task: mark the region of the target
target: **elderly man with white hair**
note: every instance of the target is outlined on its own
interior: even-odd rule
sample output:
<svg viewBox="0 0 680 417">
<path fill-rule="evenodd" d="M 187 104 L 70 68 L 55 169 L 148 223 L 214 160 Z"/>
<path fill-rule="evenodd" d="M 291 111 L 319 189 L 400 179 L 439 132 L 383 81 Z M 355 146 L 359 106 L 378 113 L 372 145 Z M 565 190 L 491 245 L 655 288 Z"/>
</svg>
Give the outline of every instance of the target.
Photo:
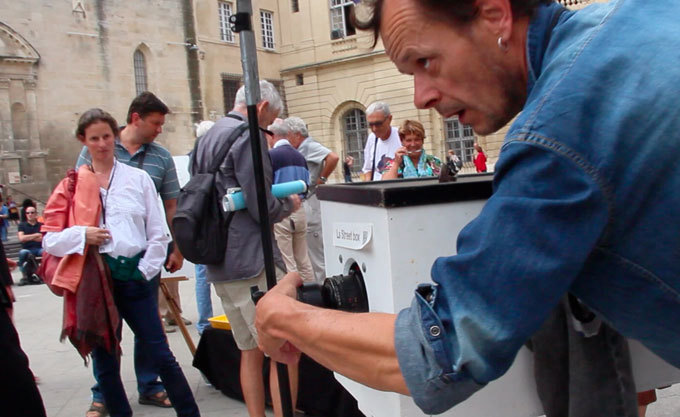
<svg viewBox="0 0 680 417">
<path fill-rule="evenodd" d="M 363 181 L 376 181 L 382 179 L 382 171 L 385 167 L 386 162 L 394 158 L 396 150 L 401 147 L 401 143 L 397 128 L 391 126 L 392 116 L 390 112 L 388 104 L 384 102 L 378 101 L 370 104 L 366 111 L 366 116 L 371 133 L 367 139 L 364 151 L 364 164 L 362 168 Z"/>
<path fill-rule="evenodd" d="M 298 210 L 274 225 L 274 235 L 288 272 L 298 271 L 304 281 L 313 282 L 314 278 L 313 268 L 308 254 L 307 237 L 307 222 L 304 208 Z M 270 148 L 269 152 L 273 171 L 274 184 L 278 184 L 292 181 L 301 180 L 309 184 L 310 176 L 306 161 L 303 155 L 291 145 L 288 139 L 289 129 L 282 119 L 278 119 L 267 128 L 272 134 L 267 134 L 267 138 Z"/>
<path fill-rule="evenodd" d="M 266 289 L 266 284 L 255 180 L 249 131 L 245 129 L 234 141 L 219 168 L 215 179 L 218 195 L 224 195 L 229 188 L 241 187 L 247 209 L 235 212 L 228 227 L 228 245 L 222 263 L 206 265 L 208 282 L 213 284 L 232 327 L 232 334 L 241 353 L 240 381 L 248 412 L 251 417 L 264 417 L 264 385 L 262 371 L 264 355 L 258 348 L 257 337 L 254 324 L 255 307 L 250 294 L 250 287 L 256 285 Z M 197 162 L 192 168 L 192 175 L 206 172 L 221 148 L 226 145 L 233 131 L 247 121 L 247 109 L 244 86 L 237 91 L 233 110 L 215 124 L 201 139 L 196 150 Z M 271 192 L 273 178 L 266 140 L 262 134 L 259 138 L 261 145 L 268 212 L 272 225 L 300 208 L 300 198 L 296 194 L 283 199 L 276 199 Z M 261 99 L 256 106 L 259 127 L 264 128 L 274 121 L 283 107 L 280 96 L 272 84 L 263 80 L 260 84 Z M 285 270 L 278 248 L 274 246 L 274 257 L 277 265 L 281 270 Z M 272 360 L 272 383 L 277 382 L 276 369 Z M 280 407 L 275 407 L 276 417 L 281 415 Z M 278 392 L 277 388 L 272 388 L 272 392 Z"/>
<path fill-rule="evenodd" d="M 310 175 L 310 186 L 307 198 L 304 203 L 307 223 L 307 241 L 309 256 L 313 266 L 315 279 L 320 282 L 325 278 L 325 264 L 323 248 L 321 217 L 319 201 L 315 194 L 317 185 L 325 183 L 337 165 L 339 158 L 337 154 L 319 143 L 310 137 L 305 121 L 298 117 L 289 117 L 285 121 L 289 131 L 288 140 L 306 159 Z"/>
</svg>

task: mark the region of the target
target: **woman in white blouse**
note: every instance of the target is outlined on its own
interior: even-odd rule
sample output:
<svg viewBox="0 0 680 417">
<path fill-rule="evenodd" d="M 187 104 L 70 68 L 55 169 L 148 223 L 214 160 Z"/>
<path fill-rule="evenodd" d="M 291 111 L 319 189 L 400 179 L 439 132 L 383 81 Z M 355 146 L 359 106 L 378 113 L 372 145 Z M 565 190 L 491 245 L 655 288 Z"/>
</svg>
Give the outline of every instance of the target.
<svg viewBox="0 0 680 417">
<path fill-rule="evenodd" d="M 113 299 L 121 318 L 125 320 L 141 343 L 146 355 L 155 359 L 159 374 L 173 406 L 180 417 L 194 417 L 200 415 L 191 390 L 179 366 L 169 348 L 158 313 L 151 286 L 148 281 L 159 273 L 164 262 L 169 239 L 163 232 L 162 219 L 153 182 L 145 171 L 117 162 L 114 157 L 114 143 L 117 132 L 117 123 L 112 116 L 100 109 L 90 109 L 81 116 L 76 133 L 78 140 L 87 147 L 92 158 L 92 163 L 88 168 L 94 173 L 99 189 L 101 207 L 99 219 L 99 227 L 74 225 L 57 232 L 49 232 L 44 236 L 43 247 L 48 253 L 61 257 L 75 253 L 84 254 L 87 245 L 95 245 L 111 270 Z M 133 416 L 120 376 L 120 358 L 100 346 L 92 349 L 93 369 L 106 403 L 103 410 L 92 410 L 101 415 L 106 414 L 106 408 L 112 417 L 122 417 Z"/>
</svg>

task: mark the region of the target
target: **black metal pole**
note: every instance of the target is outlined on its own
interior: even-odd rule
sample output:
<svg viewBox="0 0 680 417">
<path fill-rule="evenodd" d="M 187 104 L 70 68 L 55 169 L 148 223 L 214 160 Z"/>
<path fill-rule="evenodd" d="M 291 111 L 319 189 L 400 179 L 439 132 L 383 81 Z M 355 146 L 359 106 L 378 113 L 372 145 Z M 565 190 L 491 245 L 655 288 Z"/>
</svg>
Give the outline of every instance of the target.
<svg viewBox="0 0 680 417">
<path fill-rule="evenodd" d="M 238 0 L 237 7 L 236 28 L 239 34 L 242 68 L 243 68 L 250 139 L 256 187 L 261 236 L 267 285 L 269 290 L 276 285 L 276 274 L 273 253 L 271 224 L 269 217 L 262 156 L 262 146 L 256 106 L 260 98 L 257 58 L 255 40 L 251 22 L 252 14 L 251 0 Z M 293 417 L 292 403 L 287 365 L 277 362 L 278 383 L 282 410 L 285 417 Z"/>
</svg>

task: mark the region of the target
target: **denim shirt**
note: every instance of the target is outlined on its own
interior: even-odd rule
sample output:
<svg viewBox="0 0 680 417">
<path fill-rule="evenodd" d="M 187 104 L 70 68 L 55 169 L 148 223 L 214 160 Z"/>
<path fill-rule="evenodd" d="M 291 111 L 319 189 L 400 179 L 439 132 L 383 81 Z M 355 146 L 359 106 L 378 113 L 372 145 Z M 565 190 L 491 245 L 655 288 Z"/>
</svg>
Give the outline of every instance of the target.
<svg viewBox="0 0 680 417">
<path fill-rule="evenodd" d="M 480 214 L 458 236 L 456 256 L 438 258 L 430 271 L 435 285 L 425 284 L 418 289 L 411 306 L 397 314 L 395 344 L 401 370 L 415 403 L 427 414 L 443 412 L 506 372 L 521 347 L 566 292 L 571 291 L 626 337 L 637 339 L 674 366 L 680 367 L 680 122 L 680 1 L 621 0 L 592 5 L 579 11 L 564 11 L 557 3 L 541 6 L 530 22 L 526 48 L 529 66 L 528 97 L 524 108 L 507 133 L 496 167 L 493 193 Z"/>
</svg>

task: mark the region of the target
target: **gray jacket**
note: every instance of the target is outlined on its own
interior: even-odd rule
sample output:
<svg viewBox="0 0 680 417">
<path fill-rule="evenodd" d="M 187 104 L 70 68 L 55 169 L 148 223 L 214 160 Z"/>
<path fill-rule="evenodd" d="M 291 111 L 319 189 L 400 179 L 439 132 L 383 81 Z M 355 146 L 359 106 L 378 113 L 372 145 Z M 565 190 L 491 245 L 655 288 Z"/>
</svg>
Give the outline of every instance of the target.
<svg viewBox="0 0 680 417">
<path fill-rule="evenodd" d="M 228 188 L 241 187 L 246 203 L 246 209 L 236 212 L 230 224 L 227 248 L 223 264 L 207 265 L 207 282 L 220 282 L 252 278 L 260 274 L 264 268 L 264 258 L 262 248 L 257 201 L 257 194 L 252 159 L 251 144 L 249 140 L 249 133 L 247 129 L 234 143 L 220 167 L 216 177 L 216 185 L 220 196 L 225 194 Z M 197 165 L 191 169 L 192 173 L 205 172 L 222 145 L 236 127 L 247 120 L 244 116 L 236 112 L 230 112 L 231 115 L 239 116 L 243 121 L 227 117 L 220 119 L 200 140 L 197 150 Z M 260 134 L 269 217 L 272 225 L 292 213 L 292 205 L 289 199 L 277 199 L 270 193 L 273 179 L 272 168 L 266 141 Z M 281 257 L 272 234 L 273 247 L 276 264 L 285 271 Z"/>
</svg>

